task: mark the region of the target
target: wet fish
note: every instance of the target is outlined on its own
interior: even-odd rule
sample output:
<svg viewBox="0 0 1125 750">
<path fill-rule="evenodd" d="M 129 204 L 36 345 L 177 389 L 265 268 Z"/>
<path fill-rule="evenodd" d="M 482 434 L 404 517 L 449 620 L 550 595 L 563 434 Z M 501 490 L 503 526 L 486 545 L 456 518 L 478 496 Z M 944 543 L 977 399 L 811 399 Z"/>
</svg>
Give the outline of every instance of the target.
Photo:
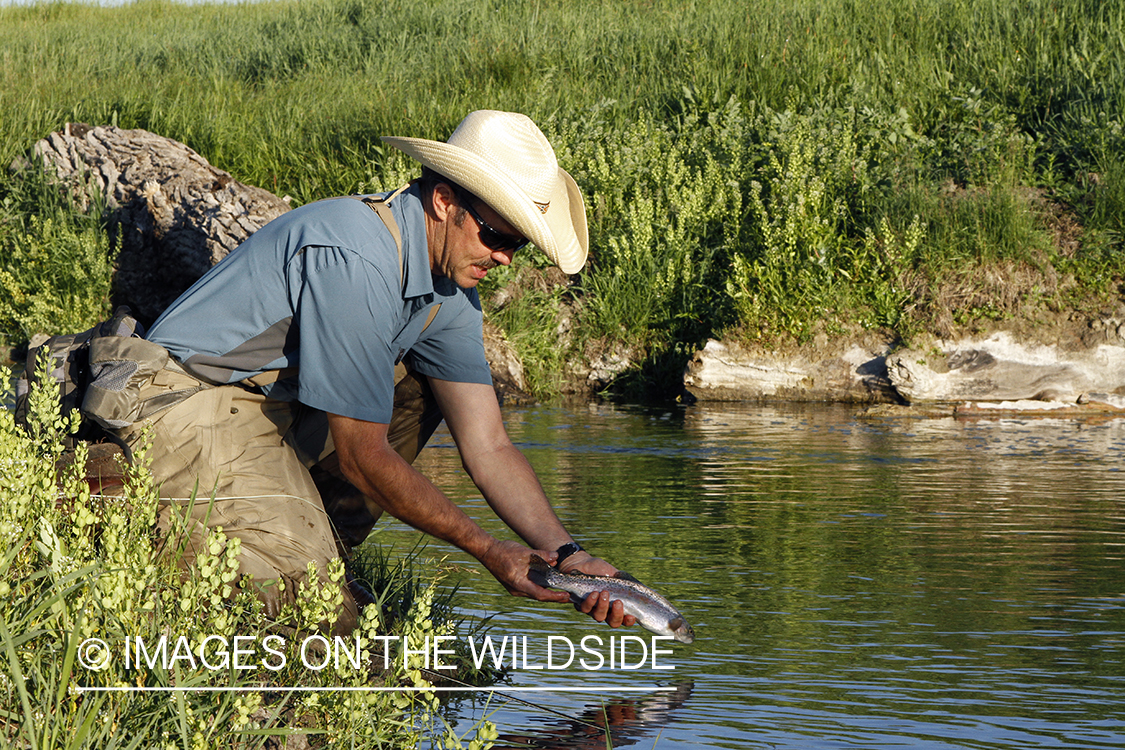
<svg viewBox="0 0 1125 750">
<path fill-rule="evenodd" d="M 531 571 L 539 576 L 538 584 L 569 592 L 574 603 L 582 602 L 592 592 L 609 591 L 612 600 L 621 600 L 626 613 L 634 616 L 643 627 L 656 634 L 670 636 L 683 643 L 692 643 L 695 636 L 692 628 L 681 613 L 661 595 L 620 570 L 615 576 L 597 576 L 574 572 L 563 573 L 538 556 L 532 555 Z"/>
</svg>

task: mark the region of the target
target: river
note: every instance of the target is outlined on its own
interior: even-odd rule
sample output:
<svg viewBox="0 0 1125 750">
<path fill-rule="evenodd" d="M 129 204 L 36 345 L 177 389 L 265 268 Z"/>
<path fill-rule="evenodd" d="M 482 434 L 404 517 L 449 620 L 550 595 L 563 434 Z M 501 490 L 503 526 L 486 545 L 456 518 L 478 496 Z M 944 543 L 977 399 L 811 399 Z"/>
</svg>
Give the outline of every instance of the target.
<svg viewBox="0 0 1125 750">
<path fill-rule="evenodd" d="M 533 463 L 561 518 L 586 547 L 659 590 L 685 614 L 698 636 L 692 645 L 652 642 L 641 628 L 613 631 L 562 605 L 545 605 L 507 596 L 487 574 L 456 550 L 434 542 L 428 552 L 466 563 L 469 572 L 456 575 L 465 616 L 493 615 L 487 633 L 528 644 L 502 688 L 533 706 L 498 695 L 464 697 L 451 706 L 449 720 L 462 732 L 487 713 L 501 731 L 500 748 L 607 748 L 606 737 L 591 725 L 609 721 L 613 748 L 787 748 L 1060 749 L 1125 747 L 1125 420 L 995 419 L 865 420 L 855 408 L 702 404 L 658 408 L 584 404 L 505 410 L 509 433 Z M 505 533 L 462 470 L 452 441 L 442 429 L 417 464 L 489 531 Z M 625 634 L 639 636 L 627 642 L 626 667 L 609 668 L 609 647 L 591 649 L 561 669 L 545 669 L 566 663 L 567 644 Z M 415 532 L 383 521 L 374 539 L 402 550 L 410 546 Z"/>
</svg>

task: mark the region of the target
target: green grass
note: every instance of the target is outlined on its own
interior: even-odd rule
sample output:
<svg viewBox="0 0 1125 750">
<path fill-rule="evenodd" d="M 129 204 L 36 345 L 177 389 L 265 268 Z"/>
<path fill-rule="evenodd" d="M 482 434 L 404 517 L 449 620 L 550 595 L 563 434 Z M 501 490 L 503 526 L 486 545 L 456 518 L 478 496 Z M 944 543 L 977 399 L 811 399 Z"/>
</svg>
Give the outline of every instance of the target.
<svg viewBox="0 0 1125 750">
<path fill-rule="evenodd" d="M 413 165 L 377 141 L 383 133 L 445 138 L 468 111 L 484 107 L 523 111 L 540 123 L 586 194 L 591 218 L 592 262 L 566 296 L 581 312 L 570 352 L 592 339 L 615 338 L 640 347 L 656 360 L 728 330 L 767 344 L 804 339 L 826 318 L 832 332 L 867 325 L 908 337 L 950 317 L 930 290 L 967 263 L 982 270 L 1023 256 L 1048 277 L 1053 269 L 1098 287 L 1084 299 L 1113 299 L 1121 276 L 1125 133 L 1125 3 L 1039 0 L 908 0 L 888 5 L 839 0 L 700 1 L 526 1 L 316 0 L 208 6 L 149 2 L 107 9 L 57 3 L 0 11 L 0 163 L 6 164 L 67 121 L 140 127 L 183 141 L 238 178 L 303 203 L 331 195 L 396 186 L 413 173 Z M 1064 257 L 1052 250 L 1042 202 L 1024 200 L 1029 188 L 1074 214 L 1080 228 L 1080 251 Z M 548 315 L 525 315 L 507 333 L 532 356 L 557 323 Z M 33 208 L 2 209 L 0 248 L 9 248 Z M 20 190 L 16 177 L 0 177 L 0 204 Z M 969 328 L 996 315 L 984 309 L 958 323 Z M 28 331 L 8 325 L 3 333 L 11 342 Z M 908 228 L 921 232 L 905 256 Z"/>
</svg>

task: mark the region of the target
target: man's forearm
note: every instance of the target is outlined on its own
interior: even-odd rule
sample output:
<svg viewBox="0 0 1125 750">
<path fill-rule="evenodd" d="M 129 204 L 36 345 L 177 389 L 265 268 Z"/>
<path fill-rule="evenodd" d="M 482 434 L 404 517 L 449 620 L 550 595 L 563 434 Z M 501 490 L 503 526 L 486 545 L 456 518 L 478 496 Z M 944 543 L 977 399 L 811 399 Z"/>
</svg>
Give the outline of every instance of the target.
<svg viewBox="0 0 1125 750">
<path fill-rule="evenodd" d="M 376 501 L 384 511 L 417 529 L 456 546 L 480 559 L 495 540 L 428 480 L 392 450 L 369 445 L 365 451 L 340 451 L 341 469 L 349 481 L 364 494 Z"/>
<path fill-rule="evenodd" d="M 496 514 L 533 548 L 553 550 L 573 540 L 555 513 L 534 471 L 524 455 L 513 444 L 509 443 L 486 458 L 478 458 L 465 466 L 472 479 Z"/>
<path fill-rule="evenodd" d="M 498 516 L 531 546 L 543 550 L 555 550 L 573 539 L 556 515 L 534 471 L 524 455 L 510 441 L 506 446 L 493 451 L 484 458 L 479 456 L 466 460 L 466 467 L 474 481 Z M 586 550 L 567 557 L 567 565 L 595 575 L 615 575 L 617 568 L 605 561 L 592 557 Z M 595 619 L 604 620 L 609 616 L 615 627 L 623 622 L 624 614 L 620 607 L 611 618 L 607 613 L 608 599 L 596 610 Z M 596 605 L 588 603 L 581 611 L 591 613 Z"/>
<path fill-rule="evenodd" d="M 536 598 L 541 601 L 568 601 L 567 593 L 543 588 L 529 579 L 530 550 L 513 541 L 499 540 L 488 534 L 440 491 L 389 447 L 385 438 L 387 425 L 370 423 L 330 414 L 329 423 L 341 469 L 354 486 L 395 517 L 424 532 L 457 546 L 480 561 L 511 594 Z"/>
</svg>

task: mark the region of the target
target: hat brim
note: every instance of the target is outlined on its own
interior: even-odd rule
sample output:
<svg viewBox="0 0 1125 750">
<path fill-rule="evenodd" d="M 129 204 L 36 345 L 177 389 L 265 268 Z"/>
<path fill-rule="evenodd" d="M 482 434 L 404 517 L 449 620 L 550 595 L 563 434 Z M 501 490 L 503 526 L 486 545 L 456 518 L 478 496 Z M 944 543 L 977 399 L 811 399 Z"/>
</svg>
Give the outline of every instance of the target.
<svg viewBox="0 0 1125 750">
<path fill-rule="evenodd" d="M 475 153 L 448 143 L 416 138 L 384 136 L 382 140 L 456 183 L 478 197 L 542 250 L 555 265 L 568 274 L 576 273 L 584 266 L 588 252 L 588 230 L 585 210 L 580 190 L 571 176 L 563 168 L 558 169 L 558 178 L 546 210 L 542 210 L 520 186 Z"/>
</svg>

